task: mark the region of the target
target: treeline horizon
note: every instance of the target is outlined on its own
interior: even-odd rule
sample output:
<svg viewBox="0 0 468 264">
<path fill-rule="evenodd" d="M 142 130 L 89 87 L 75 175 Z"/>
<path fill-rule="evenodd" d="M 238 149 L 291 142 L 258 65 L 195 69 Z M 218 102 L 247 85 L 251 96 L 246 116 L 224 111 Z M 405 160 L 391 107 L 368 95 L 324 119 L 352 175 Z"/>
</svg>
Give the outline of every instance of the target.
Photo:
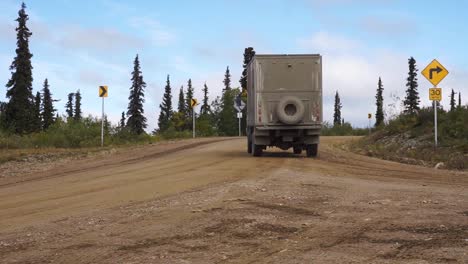
<svg viewBox="0 0 468 264">
<path fill-rule="evenodd" d="M 398 113 L 397 116 L 402 114 L 411 115 L 417 115 L 422 108 L 420 105 L 420 98 L 418 90 L 419 85 L 417 75 L 418 69 L 414 57 L 410 57 L 408 60 L 408 74 L 405 93 L 406 95 L 402 103 L 403 108 L 404 108 L 402 113 Z M 371 126 L 377 128 L 389 123 L 391 120 L 386 114 L 384 110 L 384 98 L 383 94 L 384 88 L 382 78 L 378 78 L 375 100 L 376 110 L 374 115 L 375 119 L 375 123 Z M 337 126 L 348 125 L 342 116 L 342 110 L 343 106 L 341 100 L 338 89 L 336 90 L 334 102 L 333 127 Z M 456 96 L 457 93 L 451 88 L 450 99 L 450 112 L 463 108 L 460 90 L 458 93 L 458 103 Z M 431 107 L 437 106 L 437 108 L 443 110 L 443 106 L 438 101 L 434 101 Z"/>
<path fill-rule="evenodd" d="M 29 49 L 29 39 L 32 33 L 27 26 L 28 16 L 26 12 L 26 6 L 23 2 L 18 13 L 16 33 L 17 43 L 16 55 L 10 67 L 11 77 L 7 84 L 6 102 L 0 102 L 0 128 L 7 132 L 22 135 L 46 131 L 57 122 L 62 123 L 80 122 L 83 118 L 82 107 L 82 98 L 80 90 L 68 93 L 64 114 L 60 115 L 54 105 L 58 100 L 54 99 L 49 83 L 49 79 L 45 78 L 42 90 L 38 91 L 33 96 L 33 69 L 31 61 L 33 55 Z M 122 113 L 120 121 L 116 125 L 116 130 L 139 135 L 145 133 L 149 123 L 157 124 L 157 129 L 151 132 L 155 134 L 184 133 L 192 129 L 192 111 L 190 102 L 194 95 L 194 88 L 189 77 L 185 90 L 184 86 L 180 87 L 177 109 L 172 108 L 172 96 L 174 92 L 170 82 L 170 75 L 168 74 L 164 91 L 164 95 L 159 106 L 160 112 L 158 120 L 149 120 L 144 116 L 145 111 L 144 106 L 146 85 L 140 63 L 138 53 L 133 62 L 133 70 L 131 74 L 128 107 Z M 220 135 L 232 136 L 238 134 L 237 118 L 233 103 L 235 97 L 245 93 L 246 85 L 246 66 L 255 53 L 253 47 L 247 47 L 244 53 L 243 70 L 239 87 L 232 87 L 230 71 L 228 66 L 224 75 L 222 95 L 210 100 L 208 84 L 204 83 L 202 104 L 200 110 L 195 112 L 198 134 L 203 136 Z M 91 116 L 85 118 L 98 120 L 100 117 Z M 106 126 L 111 124 L 104 115 Z M 245 113 L 241 124 L 245 127 Z"/>
</svg>

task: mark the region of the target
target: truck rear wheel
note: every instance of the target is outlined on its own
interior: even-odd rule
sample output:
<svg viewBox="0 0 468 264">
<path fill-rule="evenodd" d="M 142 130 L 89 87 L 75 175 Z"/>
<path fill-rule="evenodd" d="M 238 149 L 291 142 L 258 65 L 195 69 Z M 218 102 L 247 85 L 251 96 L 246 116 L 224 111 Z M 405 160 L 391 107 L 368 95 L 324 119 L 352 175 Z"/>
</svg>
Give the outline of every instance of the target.
<svg viewBox="0 0 468 264">
<path fill-rule="evenodd" d="M 309 157 L 317 157 L 318 151 L 318 144 L 314 144 L 310 145 L 307 145 L 306 150 L 306 156 Z"/>
<path fill-rule="evenodd" d="M 302 152 L 302 148 L 300 147 L 294 147 L 293 150 L 294 154 L 301 154 Z"/>
<path fill-rule="evenodd" d="M 257 145 L 252 142 L 252 154 L 254 157 L 258 157 L 262 156 L 263 151 L 263 147 L 259 145 Z"/>
</svg>

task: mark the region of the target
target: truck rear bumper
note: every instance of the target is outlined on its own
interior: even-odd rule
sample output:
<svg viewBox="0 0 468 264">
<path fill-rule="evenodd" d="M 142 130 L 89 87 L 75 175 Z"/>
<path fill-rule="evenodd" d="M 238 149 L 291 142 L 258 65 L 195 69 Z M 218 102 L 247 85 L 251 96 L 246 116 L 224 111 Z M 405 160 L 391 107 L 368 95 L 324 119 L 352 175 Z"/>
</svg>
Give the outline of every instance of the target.
<svg viewBox="0 0 468 264">
<path fill-rule="evenodd" d="M 314 124 L 312 125 L 291 126 L 257 126 L 256 125 L 255 130 L 297 130 L 314 130 L 318 129 L 320 132 L 320 130 L 322 127 L 322 125 L 318 124 Z"/>
<path fill-rule="evenodd" d="M 253 128 L 253 136 L 256 144 L 266 146 L 274 146 L 279 147 L 283 149 L 287 149 L 291 147 L 298 146 L 317 144 L 319 143 L 319 139 L 321 127 L 321 125 L 317 125 L 313 126 L 280 126 L 258 127 Z"/>
</svg>

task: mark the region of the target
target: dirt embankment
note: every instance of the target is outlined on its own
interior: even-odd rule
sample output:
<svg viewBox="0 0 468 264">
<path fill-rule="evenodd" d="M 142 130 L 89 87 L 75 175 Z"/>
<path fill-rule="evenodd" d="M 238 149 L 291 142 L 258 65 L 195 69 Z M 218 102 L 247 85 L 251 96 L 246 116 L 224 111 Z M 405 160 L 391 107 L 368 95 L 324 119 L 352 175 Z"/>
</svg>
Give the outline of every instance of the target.
<svg viewBox="0 0 468 264">
<path fill-rule="evenodd" d="M 386 135 L 385 131 L 378 131 L 373 134 L 355 141 L 345 147 L 352 151 L 360 154 L 404 163 L 429 167 L 436 167 L 440 169 L 468 170 L 468 153 L 458 146 L 453 146 L 440 144 L 438 148 L 434 148 L 433 136 L 429 135 L 414 136 L 409 132 L 390 135 Z"/>
</svg>

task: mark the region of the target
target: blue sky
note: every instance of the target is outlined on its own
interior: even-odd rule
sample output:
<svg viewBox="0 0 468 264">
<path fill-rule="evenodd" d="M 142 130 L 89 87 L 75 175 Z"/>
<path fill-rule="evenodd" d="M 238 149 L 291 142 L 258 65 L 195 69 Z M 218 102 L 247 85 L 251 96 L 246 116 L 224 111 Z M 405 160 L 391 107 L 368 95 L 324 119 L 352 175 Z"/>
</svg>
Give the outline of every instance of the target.
<svg viewBox="0 0 468 264">
<path fill-rule="evenodd" d="M 367 126 L 367 112 L 375 113 L 374 98 L 378 77 L 382 77 L 385 90 L 385 108 L 389 118 L 400 109 L 398 98 L 404 97 L 408 57 L 414 56 L 420 71 L 435 57 L 451 72 L 439 86 L 444 88 L 443 105 L 447 108 L 449 89 L 461 90 L 464 103 L 468 102 L 468 53 L 465 47 L 468 42 L 468 20 L 463 12 L 468 10 L 468 1 L 333 0 L 215 1 L 156 1 L 144 0 L 124 1 L 102 0 L 31 0 L 26 2 L 30 17 L 29 26 L 33 33 L 30 44 L 33 57 L 34 91 L 41 89 L 44 79 L 48 78 L 55 98 L 62 100 L 55 105 L 62 114 L 67 93 L 80 89 L 83 95 L 83 108 L 86 114 L 100 115 L 100 100 L 97 96 L 97 86 L 107 84 L 111 94 L 106 100 L 106 111 L 112 122 L 117 122 L 122 111 L 126 110 L 133 60 L 136 54 L 140 55 L 144 78 L 148 85 L 146 95 L 145 111 L 150 131 L 155 127 L 166 77 L 170 73 L 175 104 L 179 89 L 192 77 L 197 97 L 201 99 L 201 88 L 206 80 L 212 100 L 221 93 L 223 75 L 227 65 L 231 69 L 233 86 L 237 86 L 242 68 L 242 55 L 245 47 L 253 46 L 258 53 L 319 53 L 323 55 L 324 71 L 324 120 L 332 120 L 333 93 L 338 90 L 342 98 L 344 119 L 357 126 Z M 4 87 L 10 76 L 8 68 L 14 56 L 15 44 L 15 21 L 21 0 L 0 0 L 0 87 Z M 429 105 L 427 89 L 432 85 L 419 75 L 419 89 L 423 105 Z M 0 88 L 0 101 L 5 99 L 6 88 Z"/>
</svg>

